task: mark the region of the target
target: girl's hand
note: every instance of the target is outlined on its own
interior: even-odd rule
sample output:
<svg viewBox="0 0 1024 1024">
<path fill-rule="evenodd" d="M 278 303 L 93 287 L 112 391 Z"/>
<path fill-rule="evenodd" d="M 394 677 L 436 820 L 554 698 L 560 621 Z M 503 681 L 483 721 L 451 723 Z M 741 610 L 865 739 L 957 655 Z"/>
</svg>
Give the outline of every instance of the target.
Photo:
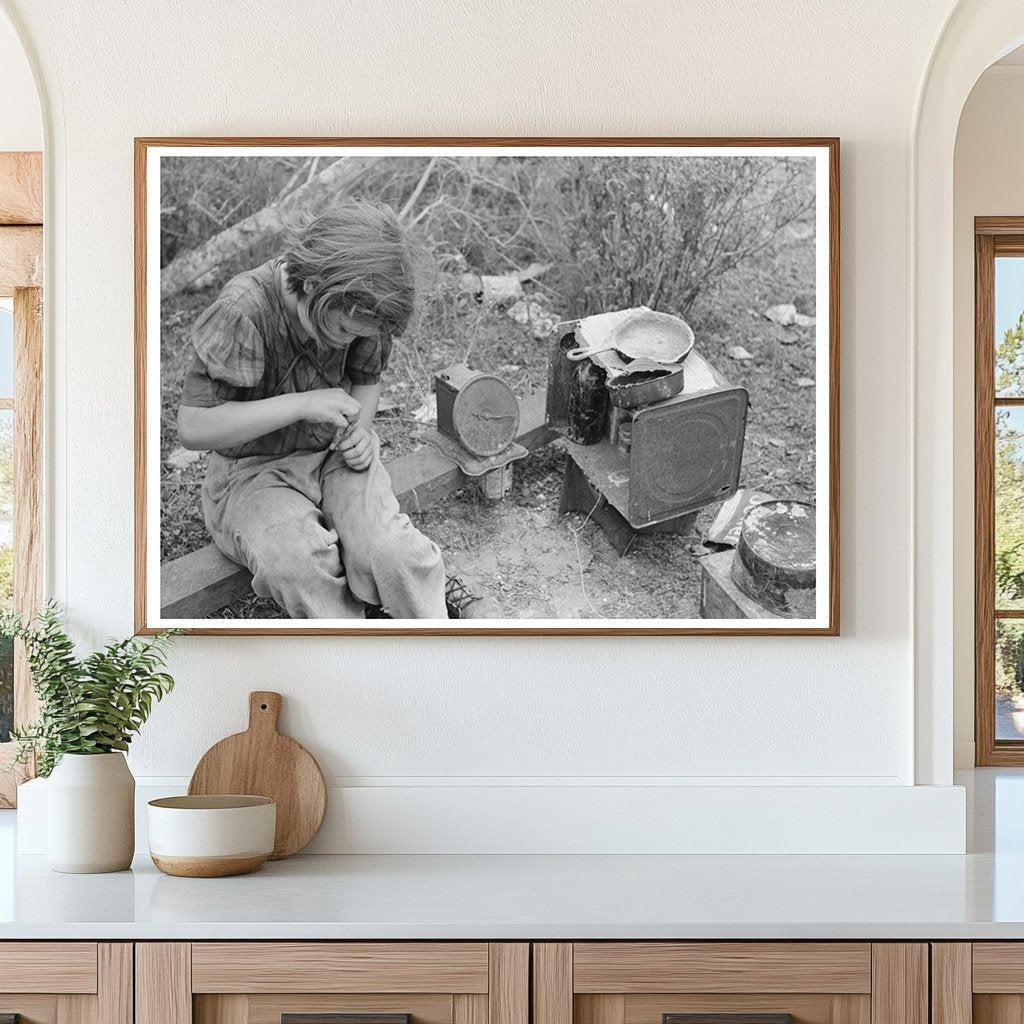
<svg viewBox="0 0 1024 1024">
<path fill-rule="evenodd" d="M 348 423 L 357 419 L 361 410 L 361 405 L 342 388 L 328 388 L 302 392 L 303 410 L 303 419 L 311 422 L 327 424 L 337 428 L 345 428 Z"/>
<path fill-rule="evenodd" d="M 354 471 L 363 471 L 369 467 L 373 460 L 375 447 L 373 435 L 365 428 L 357 424 L 335 439 L 329 448 L 340 452 L 347 466 Z"/>
</svg>

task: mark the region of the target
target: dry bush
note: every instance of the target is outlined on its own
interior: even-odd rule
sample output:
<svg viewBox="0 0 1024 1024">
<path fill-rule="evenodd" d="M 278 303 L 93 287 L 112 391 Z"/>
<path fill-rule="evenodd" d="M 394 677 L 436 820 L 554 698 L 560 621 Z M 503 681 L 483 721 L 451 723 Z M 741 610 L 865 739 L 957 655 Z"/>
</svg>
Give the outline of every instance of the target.
<svg viewBox="0 0 1024 1024">
<path fill-rule="evenodd" d="M 700 295 L 708 293 L 732 270 L 770 249 L 783 226 L 813 216 L 813 162 L 808 158 L 744 157 L 473 157 L 386 157 L 364 180 L 355 197 L 384 202 L 404 213 L 404 220 L 429 257 L 428 301 L 441 273 L 503 273 L 537 260 L 557 266 L 548 285 L 556 292 L 562 314 L 576 316 L 639 304 L 686 313 Z M 219 157 L 215 158 L 171 158 L 165 162 L 162 187 L 162 262 L 297 189 L 323 168 L 322 157 Z M 219 285 L 243 266 L 225 266 L 217 276 Z M 255 251 L 245 254 L 251 264 L 273 254 Z"/>
<path fill-rule="evenodd" d="M 710 293 L 729 272 L 772 247 L 781 228 L 814 213 L 813 162 L 807 158 L 748 157 L 672 158 L 615 158 L 571 159 L 561 186 L 566 262 L 577 266 L 581 283 L 572 315 L 584 315 L 642 304 L 686 315 L 700 295 Z"/>
</svg>

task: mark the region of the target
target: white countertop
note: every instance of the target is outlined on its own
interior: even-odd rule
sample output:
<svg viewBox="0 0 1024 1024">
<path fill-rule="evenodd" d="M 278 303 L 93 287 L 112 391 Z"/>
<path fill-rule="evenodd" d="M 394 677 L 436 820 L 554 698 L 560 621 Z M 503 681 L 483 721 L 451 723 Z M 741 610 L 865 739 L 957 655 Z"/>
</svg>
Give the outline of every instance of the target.
<svg viewBox="0 0 1024 1024">
<path fill-rule="evenodd" d="M 656 939 L 761 938 L 1024 938 L 1024 856 L 884 856 L 880 857 L 459 856 L 302 857 L 271 864 L 253 875 L 221 880 L 180 879 L 162 875 L 149 863 L 138 860 L 133 871 L 99 876 L 58 875 L 48 870 L 42 857 L 20 858 L 13 891 L 0 896 L 0 938 L 224 939 L 530 939 L 647 938 Z"/>
<path fill-rule="evenodd" d="M 972 853 L 965 856 L 307 856 L 269 864 L 255 874 L 229 879 L 179 879 L 160 874 L 147 858 L 137 858 L 133 870 L 110 875 L 61 875 L 49 871 L 42 856 L 13 857 L 13 814 L 0 811 L 0 939 L 33 938 L 152 939 L 813 939 L 945 939 L 1024 938 L 1024 773 L 976 773 L 968 780 Z"/>
</svg>

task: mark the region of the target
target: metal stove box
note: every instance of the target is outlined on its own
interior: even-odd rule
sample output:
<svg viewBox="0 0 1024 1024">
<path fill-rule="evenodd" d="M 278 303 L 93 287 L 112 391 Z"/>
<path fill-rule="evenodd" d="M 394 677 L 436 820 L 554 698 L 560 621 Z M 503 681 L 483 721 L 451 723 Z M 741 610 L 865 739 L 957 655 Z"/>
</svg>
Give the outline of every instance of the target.
<svg viewBox="0 0 1024 1024">
<path fill-rule="evenodd" d="M 726 499 L 738 490 L 744 443 L 749 393 L 744 388 L 727 385 L 693 394 L 684 394 L 643 408 L 634 415 L 629 469 L 630 481 L 626 518 L 636 526 L 660 522 Z"/>
<path fill-rule="evenodd" d="M 597 445 L 578 445 L 566 439 L 566 450 L 592 483 L 635 529 L 661 523 L 731 497 L 739 487 L 748 408 L 748 390 L 732 384 L 694 349 L 684 360 L 684 389 L 678 396 L 637 409 L 633 414 L 631 443 L 627 451 L 611 441 L 608 432 Z M 567 332 L 553 344 L 547 404 L 547 424 L 559 433 L 565 435 L 567 388 L 564 383 L 564 351 L 571 342 Z"/>
</svg>

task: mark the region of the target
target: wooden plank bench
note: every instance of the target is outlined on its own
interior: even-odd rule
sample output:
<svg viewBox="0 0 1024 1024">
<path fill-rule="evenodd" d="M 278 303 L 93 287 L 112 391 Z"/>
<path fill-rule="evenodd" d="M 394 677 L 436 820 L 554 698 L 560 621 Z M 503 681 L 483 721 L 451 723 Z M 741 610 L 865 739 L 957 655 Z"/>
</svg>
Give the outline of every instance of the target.
<svg viewBox="0 0 1024 1024">
<path fill-rule="evenodd" d="M 251 592 L 251 575 L 248 570 L 225 557 L 213 544 L 161 565 L 161 616 L 165 619 L 194 619 L 203 618 Z M 386 463 L 401 510 L 409 514 L 434 506 L 449 494 L 465 485 L 468 480 L 457 465 L 429 445 L 418 451 Z M 521 403 L 520 427 L 516 441 L 531 450 L 543 446 L 556 435 L 545 424 L 545 391 L 540 391 Z"/>
</svg>

